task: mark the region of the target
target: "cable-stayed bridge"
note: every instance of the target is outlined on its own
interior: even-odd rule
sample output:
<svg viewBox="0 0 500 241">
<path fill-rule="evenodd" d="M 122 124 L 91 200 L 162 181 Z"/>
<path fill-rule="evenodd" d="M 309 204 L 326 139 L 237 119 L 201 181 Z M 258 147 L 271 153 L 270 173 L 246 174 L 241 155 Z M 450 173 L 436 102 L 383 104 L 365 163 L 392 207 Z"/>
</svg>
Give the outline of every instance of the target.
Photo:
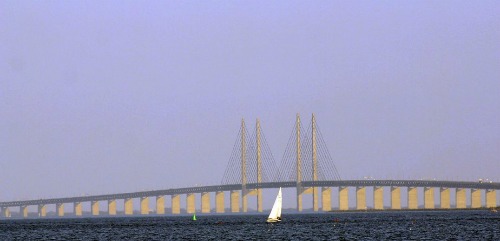
<svg viewBox="0 0 500 241">
<path fill-rule="evenodd" d="M 447 181 L 429 180 L 342 180 L 324 141 L 314 116 L 308 125 L 303 126 L 297 113 L 296 121 L 278 169 L 258 120 L 253 131 L 249 132 L 243 120 L 231 155 L 220 185 L 189 187 L 137 192 L 18 201 L 0 202 L 1 214 L 2 219 L 12 217 L 12 208 L 19 208 L 18 217 L 48 217 L 47 205 L 55 205 L 55 215 L 61 217 L 66 215 L 85 216 L 82 203 L 90 202 L 90 211 L 88 215 L 96 216 L 103 215 L 134 215 L 133 199 L 140 199 L 139 213 L 143 215 L 153 214 L 165 215 L 167 210 L 174 214 L 202 212 L 201 213 L 249 212 L 248 201 L 249 196 L 257 196 L 257 212 L 263 212 L 263 189 L 272 188 L 294 188 L 296 192 L 297 211 L 303 211 L 303 195 L 312 195 L 312 211 L 349 210 L 349 189 L 355 189 L 355 210 L 367 210 L 367 188 L 373 188 L 373 205 L 370 209 L 381 210 L 420 209 L 437 209 L 494 208 L 498 207 L 496 190 L 500 190 L 500 183 L 488 182 Z M 384 188 L 388 188 L 390 199 L 390 207 L 384 207 Z M 401 189 L 406 188 L 407 198 L 406 206 L 402 204 Z M 31 206 L 37 206 L 37 214 L 30 214 L 27 209 Z M 332 196 L 338 196 L 338 207 L 332 207 Z M 107 202 L 107 211 L 100 210 L 100 202 Z M 423 207 L 419 202 L 419 188 L 423 193 Z M 65 212 L 65 203 L 72 206 L 73 212 Z M 181 210 L 181 196 L 185 197 L 185 210 Z M 123 210 L 117 210 L 117 201 L 123 201 Z M 165 197 L 170 197 L 172 206 L 166 207 Z M 436 189 L 439 193 L 439 204 L 434 202 Z M 226 195 L 229 191 L 229 209 L 226 209 Z M 150 207 L 149 197 L 155 198 L 154 207 Z M 451 191 L 455 194 L 454 206 L 451 205 Z M 196 204 L 196 195 L 200 195 L 200 208 Z M 211 202 L 211 197 L 215 197 L 215 202 Z"/>
</svg>

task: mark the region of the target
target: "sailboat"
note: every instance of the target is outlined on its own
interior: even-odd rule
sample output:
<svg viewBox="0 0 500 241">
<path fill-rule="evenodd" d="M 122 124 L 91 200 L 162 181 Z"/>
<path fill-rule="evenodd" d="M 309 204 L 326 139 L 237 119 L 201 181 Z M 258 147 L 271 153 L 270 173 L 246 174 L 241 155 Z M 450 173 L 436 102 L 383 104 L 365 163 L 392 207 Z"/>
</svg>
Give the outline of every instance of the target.
<svg viewBox="0 0 500 241">
<path fill-rule="evenodd" d="M 270 214 L 266 222 L 270 223 L 279 222 L 281 221 L 281 217 L 282 201 L 282 197 L 281 186 L 280 188 L 273 206 Z"/>
</svg>

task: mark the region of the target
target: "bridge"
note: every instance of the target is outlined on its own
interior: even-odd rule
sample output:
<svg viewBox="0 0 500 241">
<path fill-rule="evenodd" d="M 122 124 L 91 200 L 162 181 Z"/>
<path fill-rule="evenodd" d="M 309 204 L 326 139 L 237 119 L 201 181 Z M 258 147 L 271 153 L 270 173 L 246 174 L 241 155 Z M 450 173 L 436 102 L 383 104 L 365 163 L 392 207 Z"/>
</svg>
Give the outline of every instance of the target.
<svg viewBox="0 0 500 241">
<path fill-rule="evenodd" d="M 296 189 L 297 212 L 303 211 L 302 195 L 312 195 L 313 212 L 338 210 L 342 211 L 349 210 L 349 189 L 355 189 L 355 210 L 367 210 L 367 187 L 373 190 L 373 206 L 369 209 L 378 210 L 455 209 L 478 208 L 494 208 L 498 207 L 496 190 L 500 190 L 500 183 L 494 182 L 449 181 L 437 180 L 342 180 L 327 149 L 313 115 L 310 124 L 305 132 L 302 127 L 298 113 L 295 126 L 290 138 L 278 173 L 272 171 L 277 169 L 265 138 L 262 133 L 259 120 L 257 120 L 254 135 L 249 136 L 243 119 L 237 139 L 222 181 L 220 185 L 202 186 L 113 194 L 0 202 L 1 218 L 12 218 L 11 208 L 19 207 L 18 217 L 29 218 L 28 207 L 33 206 L 39 207 L 36 217 L 48 217 L 47 205 L 55 205 L 55 216 L 60 217 L 67 215 L 84 216 L 82 203 L 90 202 L 90 216 L 104 215 L 100 210 L 100 202 L 107 202 L 107 215 L 114 216 L 118 214 L 134 215 L 133 199 L 139 199 L 139 213 L 143 215 L 153 214 L 166 215 L 165 197 L 170 197 L 172 206 L 168 208 L 173 215 L 181 214 L 181 195 L 185 196 L 186 208 L 182 213 L 192 214 L 199 210 L 203 213 L 233 213 L 248 212 L 248 196 L 257 196 L 257 212 L 263 212 L 262 197 L 262 189 L 289 188 Z M 389 189 L 390 207 L 384 207 L 384 188 Z M 406 207 L 402 205 L 401 189 L 406 189 L 407 195 Z M 64 204 L 72 204 L 73 213 L 65 213 Z M 332 207 L 332 197 L 334 193 L 338 198 L 338 207 Z M 117 200 L 123 200 L 123 211 L 117 212 Z M 149 197 L 155 198 L 155 208 L 151 209 L 149 203 Z M 201 205 L 197 210 L 195 195 L 200 195 Z M 229 210 L 226 210 L 225 193 L 229 193 Z M 423 207 L 419 203 L 419 188 L 423 193 Z M 211 196 L 215 196 L 215 209 L 212 210 Z M 439 206 L 435 201 L 436 189 L 439 193 Z M 451 205 L 451 192 L 455 194 L 454 206 Z"/>
</svg>

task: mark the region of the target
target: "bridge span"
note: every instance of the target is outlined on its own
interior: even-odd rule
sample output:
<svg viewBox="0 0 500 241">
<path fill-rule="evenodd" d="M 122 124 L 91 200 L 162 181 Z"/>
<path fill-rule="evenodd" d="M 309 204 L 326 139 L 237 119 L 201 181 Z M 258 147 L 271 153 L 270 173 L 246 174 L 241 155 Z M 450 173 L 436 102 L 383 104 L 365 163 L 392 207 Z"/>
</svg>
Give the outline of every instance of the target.
<svg viewBox="0 0 500 241">
<path fill-rule="evenodd" d="M 257 212 L 263 212 L 262 197 L 262 190 L 272 188 L 295 188 L 297 211 L 302 212 L 302 195 L 311 194 L 313 201 L 313 211 L 349 210 L 349 189 L 355 189 L 355 210 L 367 210 L 368 208 L 376 210 L 424 209 L 434 209 L 494 208 L 498 207 L 496 191 L 500 189 L 500 183 L 455 181 L 419 180 L 342 180 L 327 149 L 315 120 L 313 113 L 311 123 L 305 132 L 302 128 L 299 115 L 297 113 L 295 126 L 286 149 L 280 168 L 276 168 L 269 149 L 261 132 L 259 120 L 257 120 L 254 136 L 248 137 L 244 120 L 242 120 L 240 131 L 221 185 L 203 186 L 147 191 L 99 195 L 58 198 L 18 201 L 0 202 L 1 218 L 11 217 L 11 208 L 19 207 L 18 217 L 29 217 L 28 206 L 38 206 L 36 217 L 47 217 L 47 205 L 55 205 L 55 215 L 61 217 L 66 215 L 64 204 L 72 204 L 74 216 L 83 216 L 82 203 L 90 202 L 90 215 L 95 216 L 104 214 L 100 210 L 100 202 L 107 202 L 107 215 L 134 215 L 133 199 L 139 199 L 139 213 L 143 215 L 153 214 L 164 215 L 168 209 L 173 214 L 181 214 L 181 195 L 185 197 L 186 207 L 183 213 L 191 214 L 199 210 L 203 213 L 248 212 L 248 196 L 257 196 Z M 373 206 L 367 207 L 367 188 L 373 189 Z M 390 207 L 384 207 L 384 187 L 390 199 Z M 402 206 L 401 189 L 406 190 L 406 205 Z M 117 212 L 117 200 L 123 200 L 123 211 Z M 332 195 L 338 198 L 338 207 L 332 207 Z M 165 197 L 171 197 L 171 207 L 165 207 Z M 155 207 L 151 210 L 149 198 L 155 198 Z M 229 208 L 227 211 L 225 197 L 229 193 Z M 196 195 L 200 195 L 200 208 L 196 204 Z M 423 193 L 423 207 L 419 200 L 419 193 Z M 435 203 L 436 192 L 439 196 L 439 204 Z M 455 198 L 453 207 L 451 201 L 452 193 Z M 211 202 L 211 196 L 215 197 L 215 202 Z M 277 174 L 271 170 L 281 170 Z"/>
<path fill-rule="evenodd" d="M 342 210 L 349 210 L 349 201 L 348 188 L 356 189 L 356 206 L 354 210 L 368 210 L 366 203 L 366 188 L 373 188 L 373 206 L 369 209 L 385 210 L 383 188 L 390 188 L 390 210 L 419 209 L 417 188 L 422 188 L 424 193 L 424 209 L 481 208 L 481 207 L 492 208 L 497 207 L 496 190 L 500 190 L 500 183 L 427 180 L 336 180 L 334 181 L 307 181 L 301 182 L 301 193 L 312 193 L 313 187 L 321 188 L 321 211 Z M 92 216 L 102 215 L 99 209 L 99 202 L 108 202 L 107 214 L 111 216 L 119 214 L 128 215 L 134 214 L 132 199 L 140 199 L 140 214 L 165 214 L 165 196 L 171 196 L 171 214 L 181 214 L 180 195 L 185 195 L 186 205 L 185 213 L 194 213 L 198 209 L 202 213 L 225 213 L 226 209 L 224 192 L 230 192 L 230 213 L 236 213 L 243 212 L 240 207 L 240 199 L 243 185 L 239 184 L 202 186 L 159 190 L 99 195 L 44 199 L 4 202 L 0 202 L 3 218 L 11 217 L 11 208 L 19 207 L 19 216 L 28 217 L 28 206 L 38 206 L 38 217 L 47 217 L 46 205 L 55 205 L 57 216 L 61 217 L 68 214 L 64 209 L 64 204 L 73 204 L 73 212 L 69 215 L 78 216 L 83 216 L 82 202 L 90 202 Z M 255 195 L 259 189 L 280 188 L 297 188 L 297 182 L 267 182 L 265 183 L 246 183 L 246 190 L 251 195 Z M 401 188 L 407 188 L 407 204 L 403 206 L 401 200 Z M 123 200 L 124 208 L 123 212 L 117 212 L 116 205 L 117 200 Z M 338 207 L 332 207 L 332 190 L 338 198 Z M 153 210 L 149 206 L 149 197 L 156 197 L 156 205 Z M 215 194 L 215 211 L 211 207 L 210 192 Z M 195 195 L 201 195 L 201 206 L 196 208 Z M 451 207 L 450 196 L 452 190 L 455 194 L 455 205 Z M 436 189 L 439 193 L 439 206 L 434 203 Z M 467 205 L 467 194 L 466 189 L 470 189 L 469 205 Z M 485 206 L 481 199 L 484 194 Z"/>
</svg>

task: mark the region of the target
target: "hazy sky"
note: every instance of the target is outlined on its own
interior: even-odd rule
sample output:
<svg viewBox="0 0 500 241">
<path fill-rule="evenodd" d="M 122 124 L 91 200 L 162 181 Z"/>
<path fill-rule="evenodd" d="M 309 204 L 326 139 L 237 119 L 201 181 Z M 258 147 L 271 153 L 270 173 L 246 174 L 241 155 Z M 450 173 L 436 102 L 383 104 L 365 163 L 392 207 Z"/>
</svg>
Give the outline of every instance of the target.
<svg viewBox="0 0 500 241">
<path fill-rule="evenodd" d="M 297 112 L 307 124 L 313 112 L 336 165 L 344 179 L 356 179 L 371 175 L 375 178 L 426 178 L 476 180 L 480 178 L 500 179 L 500 3 L 495 1 L 110 1 L 21 1 L 2 0 L 0 8 L 0 202 L 21 199 L 135 191 L 220 183 L 243 117 L 251 129 L 258 117 L 276 161 L 280 163 Z"/>
</svg>

